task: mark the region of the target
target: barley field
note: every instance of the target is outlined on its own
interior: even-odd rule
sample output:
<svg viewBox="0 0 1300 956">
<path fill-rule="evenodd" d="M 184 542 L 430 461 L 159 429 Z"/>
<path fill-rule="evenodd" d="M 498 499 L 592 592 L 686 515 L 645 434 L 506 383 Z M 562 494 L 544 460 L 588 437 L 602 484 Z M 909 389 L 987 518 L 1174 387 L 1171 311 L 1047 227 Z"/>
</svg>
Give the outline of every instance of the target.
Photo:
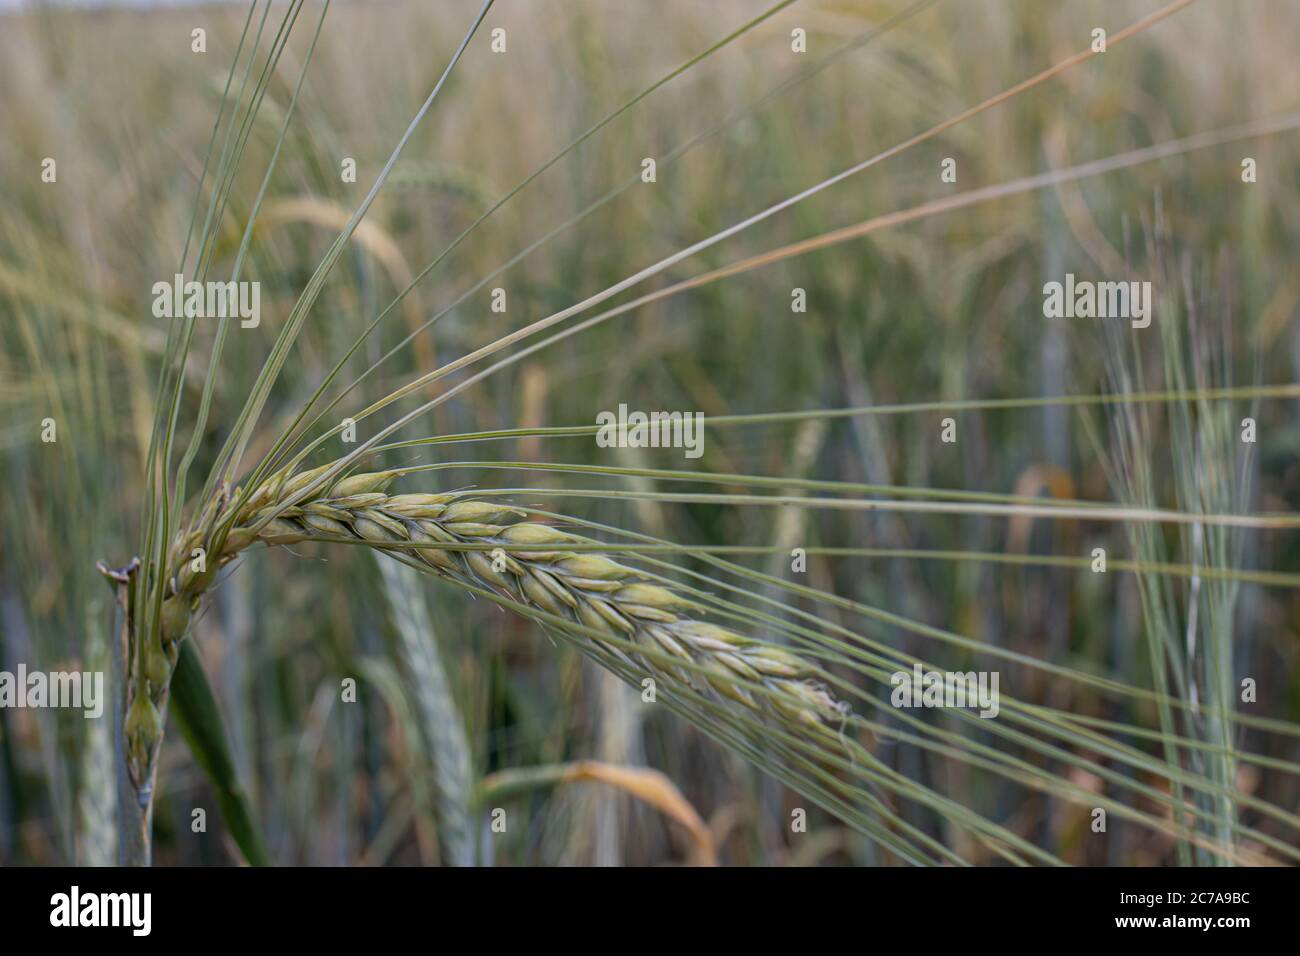
<svg viewBox="0 0 1300 956">
<path fill-rule="evenodd" d="M 1300 7 L 1285 0 L 718 0 L 255 2 L 165 7 L 25 4 L 0 14 L 0 865 L 648 866 L 1277 866 L 1300 861 L 1300 202 Z"/>
</svg>

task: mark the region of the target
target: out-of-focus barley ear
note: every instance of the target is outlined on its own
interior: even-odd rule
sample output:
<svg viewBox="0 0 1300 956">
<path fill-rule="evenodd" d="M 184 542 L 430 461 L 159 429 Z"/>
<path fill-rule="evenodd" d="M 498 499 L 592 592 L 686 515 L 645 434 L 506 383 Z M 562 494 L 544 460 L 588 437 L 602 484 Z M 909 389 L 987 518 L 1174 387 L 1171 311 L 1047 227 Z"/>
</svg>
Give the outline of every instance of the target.
<svg viewBox="0 0 1300 956">
<path fill-rule="evenodd" d="M 420 577 L 414 569 L 376 554 L 399 642 L 404 674 L 403 686 L 412 701 L 433 770 L 440 849 L 444 863 L 466 867 L 475 863 L 472 824 L 473 784 L 469 740 L 442 662 L 436 633 L 420 585 Z"/>
<path fill-rule="evenodd" d="M 102 719 L 85 720 L 80 757 L 80 782 L 77 803 L 78 832 L 77 837 L 77 864 L 83 866 L 102 867 L 116 865 L 117 837 L 115 825 L 115 801 L 113 777 L 112 708 L 106 701 Z M 104 619 L 103 609 L 92 605 L 86 616 L 86 669 L 92 673 L 108 673 L 110 669 L 108 641 L 103 629 Z"/>
</svg>

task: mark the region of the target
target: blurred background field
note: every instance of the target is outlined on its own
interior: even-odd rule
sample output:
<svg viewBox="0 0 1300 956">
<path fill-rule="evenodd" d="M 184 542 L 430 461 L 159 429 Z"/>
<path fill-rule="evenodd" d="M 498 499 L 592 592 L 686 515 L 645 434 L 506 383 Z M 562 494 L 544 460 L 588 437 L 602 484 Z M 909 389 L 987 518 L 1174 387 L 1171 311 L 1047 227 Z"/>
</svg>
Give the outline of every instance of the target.
<svg viewBox="0 0 1300 956">
<path fill-rule="evenodd" d="M 416 436 L 542 425 L 587 425 L 617 405 L 724 415 L 898 403 L 1102 393 L 1139 368 L 1146 386 L 1249 385 L 1300 381 L 1298 133 L 1209 149 L 879 232 L 641 308 L 518 363 L 438 409 Z M 107 654 L 110 596 L 93 563 L 131 558 L 166 322 L 151 315 L 151 285 L 174 274 L 245 6 L 26 10 L 0 18 L 0 669 L 92 667 Z M 655 184 L 636 182 L 475 292 L 343 398 L 336 415 L 352 413 L 420 373 L 565 306 L 963 110 L 1159 7 L 1138 1 L 938 0 L 891 24 L 907 3 L 810 0 L 789 6 L 633 107 L 501 208 L 417 286 L 346 367 L 348 382 L 493 270 L 659 160 Z M 193 632 L 272 857 L 284 864 L 433 864 L 444 860 L 433 775 L 392 593 L 363 549 L 308 546 L 249 553 L 214 592 Z M 790 865 L 895 863 L 861 835 L 532 625 L 432 581 L 406 598 L 427 608 L 476 776 L 583 760 L 660 770 L 701 817 L 707 837 L 620 787 L 588 780 L 526 789 L 508 799 L 505 835 L 474 821 L 482 863 L 663 864 L 697 861 L 706 842 L 726 864 Z M 267 407 L 268 436 L 293 415 L 368 321 L 501 196 L 606 114 L 767 7 L 768 3 L 502 1 L 493 9 L 332 276 Z M 711 429 L 698 462 L 671 450 L 599 450 L 589 436 L 525 438 L 391 452 L 384 465 L 456 460 L 572 462 L 1023 494 L 1229 511 L 1295 512 L 1300 500 L 1298 398 L 1145 409 L 1136 425 L 1114 409 L 1028 408 L 956 413 L 958 442 L 940 442 L 940 411 Z M 1093 60 L 673 268 L 663 285 L 820 232 L 950 194 L 1298 108 L 1300 9 L 1285 0 L 1203 1 Z M 1236 590 L 1167 577 L 1168 619 L 1154 621 L 1138 575 L 1068 567 L 810 554 L 807 584 L 1040 660 L 1152 688 L 1152 633 L 1201 634 L 1188 667 L 1215 653 L 1260 684 L 1253 717 L 1300 719 L 1300 605 L 1294 587 L 1245 582 Z M 477 3 L 357 2 L 331 6 L 255 230 L 244 274 L 262 284 L 262 327 L 231 334 L 202 454 L 215 453 L 297 295 L 445 66 Z M 792 547 L 928 549 L 1012 555 L 1189 560 L 1191 531 L 1171 527 L 1150 541 L 1124 525 L 538 496 L 521 502 L 690 544 L 780 546 L 736 561 L 785 577 Z M 0 864 L 95 862 L 111 857 L 110 725 L 56 711 L 0 710 Z M 1107 841 L 1092 839 L 1087 807 L 994 780 L 906 744 L 877 746 L 877 758 L 1075 864 L 1173 863 L 1174 840 L 1116 818 Z M 210 784 L 169 727 L 156 814 L 159 864 L 234 864 Z M 225 208 L 213 274 L 229 271 L 321 9 L 308 3 L 268 88 Z M 1068 272 L 1113 278 L 1116 262 L 1157 283 L 1157 320 L 1144 332 L 1042 317 L 1042 283 Z M 1158 728 L 1157 711 L 1026 667 L 1002 665 L 1003 690 L 1072 713 Z M 515 470 L 453 468 L 420 476 L 419 489 L 474 487 L 698 489 L 692 485 Z M 1287 574 L 1300 571 L 1300 539 L 1293 531 L 1224 532 L 1229 565 Z M 820 605 L 828 618 L 958 671 L 980 667 L 978 655 Z M 1300 793 L 1293 772 L 1245 762 L 1232 767 L 1235 790 L 1294 813 Z M 901 816 L 979 863 L 997 860 L 931 808 L 901 804 Z M 1238 727 L 1235 744 L 1277 761 L 1300 761 L 1296 737 Z M 180 435 L 187 442 L 212 333 L 200 325 Z M 1152 501 L 1122 479 L 1125 444 L 1150 467 Z M 1294 830 L 1244 809 L 1241 819 L 1294 846 Z M 1182 441 L 1187 422 L 1228 430 L 1221 444 Z M 1063 759 L 1060 777 L 1101 792 L 1104 781 Z M 1245 416 L 1257 419 L 1257 445 L 1234 440 Z M 357 679 L 358 703 L 339 703 L 340 680 Z M 38 441 L 45 417 L 58 421 L 57 445 Z M 957 159 L 957 184 L 939 181 L 943 158 Z M 490 310 L 491 287 L 507 289 L 508 311 Z M 193 808 L 208 809 L 207 833 L 191 833 Z M 1258 182 L 1240 181 L 1244 156 L 1258 161 Z M 207 29 L 207 53 L 190 52 L 193 28 Z M 57 159 L 57 183 L 41 182 L 42 158 Z M 792 29 L 807 30 L 808 53 L 791 52 Z M 495 27 L 506 29 L 507 53 L 488 51 Z M 808 809 L 807 834 L 790 832 L 795 809 Z M 807 312 L 791 312 L 792 288 L 807 290 Z M 340 180 L 345 158 L 356 160 L 356 183 Z"/>
</svg>

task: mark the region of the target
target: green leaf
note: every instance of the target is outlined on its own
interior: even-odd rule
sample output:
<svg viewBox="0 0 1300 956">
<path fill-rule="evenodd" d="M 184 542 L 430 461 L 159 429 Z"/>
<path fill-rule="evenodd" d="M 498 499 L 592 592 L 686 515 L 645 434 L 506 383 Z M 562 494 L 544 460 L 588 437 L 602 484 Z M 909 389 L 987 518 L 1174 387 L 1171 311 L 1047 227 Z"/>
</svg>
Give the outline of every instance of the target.
<svg viewBox="0 0 1300 956">
<path fill-rule="evenodd" d="M 171 712 L 197 763 L 201 766 L 215 790 L 221 814 L 231 835 L 251 866 L 270 866 L 272 862 L 262 840 L 252 807 L 238 779 L 224 723 L 209 681 L 192 641 L 181 641 L 179 655 L 171 686 Z"/>
</svg>

